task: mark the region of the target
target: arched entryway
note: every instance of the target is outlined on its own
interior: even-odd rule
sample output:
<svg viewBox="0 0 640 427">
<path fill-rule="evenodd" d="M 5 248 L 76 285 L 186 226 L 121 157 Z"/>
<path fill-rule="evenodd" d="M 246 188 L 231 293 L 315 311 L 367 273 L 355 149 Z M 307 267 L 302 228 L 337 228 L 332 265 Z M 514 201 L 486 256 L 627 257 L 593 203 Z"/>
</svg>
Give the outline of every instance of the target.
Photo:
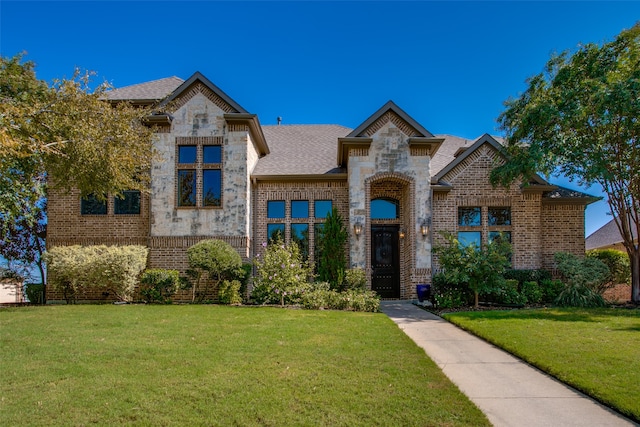
<svg viewBox="0 0 640 427">
<path fill-rule="evenodd" d="M 367 215 L 370 224 L 367 242 L 367 264 L 371 288 L 383 298 L 393 299 L 409 297 L 411 267 L 414 263 L 412 226 L 413 206 L 413 180 L 401 174 L 385 173 L 371 177 L 366 183 L 367 203 Z"/>
</svg>

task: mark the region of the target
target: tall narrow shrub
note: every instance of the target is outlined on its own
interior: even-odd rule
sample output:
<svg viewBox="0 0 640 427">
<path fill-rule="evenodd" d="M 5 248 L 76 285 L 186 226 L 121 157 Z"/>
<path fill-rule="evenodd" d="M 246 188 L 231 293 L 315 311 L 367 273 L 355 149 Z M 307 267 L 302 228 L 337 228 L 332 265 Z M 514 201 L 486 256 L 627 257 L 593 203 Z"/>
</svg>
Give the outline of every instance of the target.
<svg viewBox="0 0 640 427">
<path fill-rule="evenodd" d="M 330 282 L 332 289 L 339 289 L 344 279 L 346 264 L 345 247 L 348 237 L 348 233 L 343 223 L 343 219 L 335 206 L 330 213 L 328 213 L 320 234 L 316 239 L 319 237 L 319 258 L 317 262 L 318 281 Z"/>
</svg>

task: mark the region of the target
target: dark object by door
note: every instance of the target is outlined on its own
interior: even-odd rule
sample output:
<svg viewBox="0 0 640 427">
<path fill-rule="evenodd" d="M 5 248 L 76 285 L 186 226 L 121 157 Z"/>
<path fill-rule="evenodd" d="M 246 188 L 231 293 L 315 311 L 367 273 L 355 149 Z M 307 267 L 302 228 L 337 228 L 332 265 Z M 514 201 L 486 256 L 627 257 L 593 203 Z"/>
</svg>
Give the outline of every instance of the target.
<svg viewBox="0 0 640 427">
<path fill-rule="evenodd" d="M 372 226 L 371 231 L 372 238 L 371 247 L 372 285 L 372 290 L 378 293 L 381 298 L 400 298 L 399 252 L 398 236 L 399 226 Z"/>
</svg>

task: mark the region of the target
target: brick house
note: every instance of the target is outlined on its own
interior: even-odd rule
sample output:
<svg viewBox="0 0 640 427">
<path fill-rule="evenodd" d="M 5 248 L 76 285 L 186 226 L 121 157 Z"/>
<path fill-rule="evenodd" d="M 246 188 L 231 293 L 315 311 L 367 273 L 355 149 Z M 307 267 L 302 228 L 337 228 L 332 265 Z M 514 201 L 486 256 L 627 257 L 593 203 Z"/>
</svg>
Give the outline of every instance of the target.
<svg viewBox="0 0 640 427">
<path fill-rule="evenodd" d="M 499 141 L 487 134 L 474 141 L 448 135 L 434 135 L 390 100 L 354 129 L 336 125 L 261 125 L 256 115 L 249 113 L 199 72 L 185 81 L 173 77 L 113 90 L 109 96 L 111 102 L 126 101 L 145 105 L 162 101 L 171 105 L 171 114 L 155 115 L 148 120 L 158 127 L 154 143 L 164 160 L 153 165 L 150 194 L 126 193 L 125 199 L 110 198 L 105 204 L 92 199 L 80 200 L 79 193 L 63 194 L 50 192 L 47 246 L 79 244 L 140 244 L 149 247 L 149 267 L 187 269 L 186 249 L 204 238 L 218 238 L 228 242 L 249 262 L 275 233 L 281 233 L 287 242 L 297 241 L 313 263 L 315 236 L 330 208 L 337 207 L 349 231 L 348 266 L 366 269 L 369 286 L 385 298 L 415 298 L 416 283 L 429 283 L 437 265 L 432 260 L 431 247 L 442 242 L 441 230 L 457 234 L 461 241 L 483 243 L 502 231 L 513 242 L 513 268 L 552 268 L 552 254 L 558 250 L 584 254 L 584 210 L 596 198 L 553 185 L 538 177 L 526 186 L 515 183 L 508 188 L 492 188 L 487 177 L 493 165 L 504 160 Z M 60 297 L 51 293 L 49 301 Z"/>
</svg>

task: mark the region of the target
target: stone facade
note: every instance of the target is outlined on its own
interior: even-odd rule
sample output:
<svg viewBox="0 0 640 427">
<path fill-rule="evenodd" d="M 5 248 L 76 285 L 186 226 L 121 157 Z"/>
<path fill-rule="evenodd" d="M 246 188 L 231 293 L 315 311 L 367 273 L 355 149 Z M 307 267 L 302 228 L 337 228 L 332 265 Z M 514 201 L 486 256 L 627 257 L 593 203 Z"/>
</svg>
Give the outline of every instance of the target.
<svg viewBox="0 0 640 427">
<path fill-rule="evenodd" d="M 150 193 L 141 195 L 140 214 L 116 214 L 112 197 L 104 214 L 82 215 L 78 191 L 65 194 L 52 190 L 49 194 L 49 218 L 47 246 L 106 244 L 112 245 L 139 244 L 149 247 L 149 267 L 187 270 L 186 249 L 203 239 L 216 238 L 229 242 L 247 263 L 261 252 L 270 226 L 282 227 L 286 242 L 293 240 L 293 228 L 305 230 L 310 262 L 314 262 L 315 228 L 325 220 L 315 210 L 317 201 L 337 208 L 350 232 L 345 252 L 350 267 L 366 269 L 369 287 L 375 287 L 372 230 L 384 227 L 394 230 L 399 286 L 395 298 L 415 298 L 415 284 L 431 282 L 431 273 L 439 268 L 432 256 L 432 246 L 443 242 L 440 232 L 479 231 L 484 243 L 495 231 L 511 232 L 514 268 L 552 268 L 552 253 L 562 250 L 579 254 L 584 252 L 584 210 L 588 197 L 548 196 L 555 187 L 541 180 L 528 188 L 515 183 L 508 188 L 492 188 L 488 174 L 496 162 L 504 161 L 498 142 L 486 134 L 462 151 L 460 138 L 433 135 L 390 101 L 354 130 L 330 125 L 262 127 L 255 115 L 251 115 L 198 72 L 187 81 L 174 78 L 158 82 L 169 86 L 167 103 L 171 110 L 155 135 L 154 146 L 162 159 L 152 164 Z M 458 225 L 458 208 L 479 207 L 483 222 L 471 227 Z M 398 210 L 395 216 L 377 218 L 371 207 L 376 200 L 389 201 Z M 510 224 L 489 224 L 490 210 L 497 207 L 509 209 Z M 211 185 L 204 182 L 209 170 L 220 179 L 219 197 L 204 198 Z M 113 99 L 128 99 L 138 93 L 135 86 L 116 91 Z M 283 213 L 275 218 L 268 215 L 269 202 L 282 201 Z M 205 151 L 218 146 L 219 158 L 205 161 Z M 193 152 L 187 163 L 181 163 L 181 146 Z M 185 190 L 180 175 L 185 171 L 194 187 Z M 192 198 L 186 207 L 181 193 L 188 190 Z M 306 214 L 293 213 L 294 206 L 307 206 Z M 61 299 L 49 290 L 48 300 Z M 357 224 L 363 230 L 358 234 L 354 231 Z M 435 171 L 433 164 L 446 165 Z"/>
</svg>

